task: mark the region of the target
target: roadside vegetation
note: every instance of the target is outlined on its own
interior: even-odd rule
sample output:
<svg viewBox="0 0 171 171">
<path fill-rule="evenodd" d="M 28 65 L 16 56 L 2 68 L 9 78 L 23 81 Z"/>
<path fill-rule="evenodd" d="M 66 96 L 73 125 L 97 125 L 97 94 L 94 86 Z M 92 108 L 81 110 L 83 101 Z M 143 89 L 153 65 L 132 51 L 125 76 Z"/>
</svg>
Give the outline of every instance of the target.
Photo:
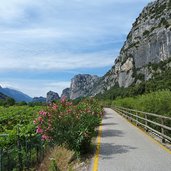
<svg viewBox="0 0 171 171">
<path fill-rule="evenodd" d="M 69 149 L 74 151 L 78 156 L 82 154 L 84 154 L 88 152 L 90 147 L 92 137 L 95 135 L 95 128 L 100 124 L 102 113 L 102 108 L 101 108 L 96 100 L 89 98 L 91 99 L 86 99 L 77 104 L 78 105 L 73 106 L 72 102 L 67 101 L 64 99 L 55 103 L 53 103 L 47 107 L 43 110 L 39 112 L 39 117 L 33 121 L 35 123 L 37 128 L 36 132 L 41 135 L 42 140 L 49 142 L 54 145 L 61 145 L 65 144 L 65 146 Z"/>
<path fill-rule="evenodd" d="M 66 170 L 65 166 L 69 168 L 66 169 L 70 170 L 72 169 L 72 164 L 71 164 L 73 160 L 81 157 L 81 156 L 90 152 L 92 139 L 96 134 L 95 128 L 100 124 L 101 118 L 103 111 L 97 100 L 91 98 L 87 98 L 76 102 L 68 101 L 65 99 L 61 99 L 60 101 L 56 101 L 48 105 L 38 105 L 16 104 L 13 106 L 6 107 L 0 106 L 0 151 L 1 159 L 0 164 L 1 170 L 25 170 L 37 168 L 41 167 L 46 169 L 48 166 L 48 170 Z M 45 167 L 44 163 L 48 163 L 49 165 Z M 66 160 L 62 162 L 62 161 L 66 156 Z M 65 155 L 62 154 L 62 150 L 63 151 Z M 39 164 L 43 161 L 42 165 Z"/>
<path fill-rule="evenodd" d="M 136 109 L 134 110 L 142 111 L 150 113 L 154 113 L 160 115 L 166 116 L 171 118 L 171 91 L 167 90 L 162 90 L 164 91 L 159 91 L 146 94 L 133 97 L 123 98 L 124 99 L 119 98 L 113 101 L 111 101 L 111 107 L 117 106 L 119 107 L 123 107 L 131 109 Z M 164 119 L 162 123 L 161 118 L 154 117 L 152 116 L 148 116 L 148 119 L 157 123 L 166 125 L 166 126 L 170 127 L 171 125 L 171 120 L 165 119 Z M 148 126 L 160 132 L 161 131 L 161 127 L 154 125 L 156 124 L 148 123 Z M 171 137 L 171 133 L 170 131 L 165 129 L 164 134 L 170 137 Z M 141 112 L 138 112 L 138 115 L 142 117 L 144 117 L 144 115 L 141 116 Z M 142 123 L 143 121 L 145 125 L 145 123 L 143 120 Z"/>
<path fill-rule="evenodd" d="M 111 102 L 111 106 L 119 106 L 127 108 L 136 109 L 142 111 L 159 114 L 162 115 L 170 116 L 171 118 L 171 91 L 167 90 L 162 90 L 164 91 L 159 91 L 150 93 L 143 95 L 133 97 L 123 98 L 124 99 L 119 98 Z"/>
<path fill-rule="evenodd" d="M 131 86 L 127 88 L 119 87 L 119 85 L 116 85 L 109 90 L 104 93 L 105 94 L 100 94 L 96 95 L 96 98 L 102 100 L 114 100 L 118 98 L 134 97 L 140 95 L 146 94 L 162 90 L 167 90 L 171 91 L 171 68 L 169 65 L 170 62 L 171 64 L 171 58 L 169 58 L 169 59 L 165 61 L 161 61 L 160 63 L 151 63 L 147 66 L 153 73 L 153 77 L 147 81 L 144 80 L 144 75 L 142 74 L 136 74 L 136 72 L 134 73 L 135 81 Z M 141 81 L 141 83 L 137 84 L 136 83 L 137 79 Z"/>
<path fill-rule="evenodd" d="M 133 83 L 130 87 L 126 88 L 120 87 L 116 85 L 109 90 L 107 91 L 103 94 L 97 94 L 96 98 L 101 100 L 104 105 L 104 106 L 108 106 L 115 105 L 139 110 L 158 114 L 163 115 L 171 116 L 171 69 L 170 65 L 171 61 L 171 58 L 167 59 L 169 60 L 158 62 L 160 63 L 150 63 L 147 67 L 151 70 L 153 74 L 152 78 L 147 81 L 144 80 L 144 76 L 141 74 L 134 74 L 135 79 L 135 83 Z M 141 83 L 137 84 L 136 83 L 137 80 L 141 80 Z"/>
</svg>

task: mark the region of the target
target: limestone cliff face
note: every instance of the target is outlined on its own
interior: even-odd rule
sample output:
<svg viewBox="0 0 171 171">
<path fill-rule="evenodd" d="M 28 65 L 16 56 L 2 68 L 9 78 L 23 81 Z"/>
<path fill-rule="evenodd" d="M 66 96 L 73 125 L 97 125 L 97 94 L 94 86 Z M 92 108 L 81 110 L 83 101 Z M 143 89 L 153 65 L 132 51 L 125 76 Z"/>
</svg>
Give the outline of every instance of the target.
<svg viewBox="0 0 171 171">
<path fill-rule="evenodd" d="M 80 75 L 76 75 L 71 81 L 70 92 L 70 97 L 71 99 L 75 99 L 79 97 L 80 97 L 90 96 L 91 94 L 90 93 L 93 88 L 95 85 L 95 83 L 97 83 L 99 79 L 99 77 L 94 75 L 95 76 L 92 76 L 88 74 L 78 74 Z"/>
<path fill-rule="evenodd" d="M 171 0 L 158 0 L 148 4 L 145 8 L 144 8 L 142 12 L 136 20 L 131 30 L 128 35 L 123 47 L 122 48 L 118 57 L 115 61 L 114 66 L 105 75 L 96 86 L 92 90 L 91 94 L 94 95 L 109 89 L 115 85 L 119 85 L 121 87 L 127 87 L 134 83 L 138 83 L 140 80 L 136 77 L 140 74 L 144 75 L 145 81 L 152 77 L 152 72 L 147 66 L 151 63 L 157 63 L 165 60 L 171 57 Z"/>
<path fill-rule="evenodd" d="M 58 93 L 51 91 L 50 90 L 47 94 L 46 101 L 47 103 L 51 103 L 53 100 L 57 100 L 61 98 L 59 97 Z"/>
<path fill-rule="evenodd" d="M 102 93 L 107 90 L 116 85 L 118 85 L 121 87 L 127 87 L 134 83 L 141 83 L 140 76 L 147 80 L 153 76 L 153 70 L 148 66 L 152 63 L 158 63 L 162 61 L 166 60 L 171 57 L 171 0 L 157 0 L 147 5 L 133 24 L 131 31 L 130 31 L 117 59 L 115 61 L 114 65 L 104 76 L 100 78 L 96 77 L 92 79 L 90 75 L 87 78 L 83 77 L 82 79 L 81 75 L 74 77 L 71 84 L 71 98 L 76 98 L 81 96 L 85 96 L 89 95 L 94 96 L 99 93 Z"/>
<path fill-rule="evenodd" d="M 70 99 L 70 88 L 67 88 L 63 90 L 61 96 L 61 98 L 66 97 L 64 98 Z"/>
</svg>

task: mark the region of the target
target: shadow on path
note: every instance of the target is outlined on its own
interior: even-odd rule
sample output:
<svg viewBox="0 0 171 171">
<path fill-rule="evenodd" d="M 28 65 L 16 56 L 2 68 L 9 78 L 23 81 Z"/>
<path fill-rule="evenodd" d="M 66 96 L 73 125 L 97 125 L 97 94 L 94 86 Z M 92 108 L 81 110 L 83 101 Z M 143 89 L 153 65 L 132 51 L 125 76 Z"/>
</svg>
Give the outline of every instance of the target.
<svg viewBox="0 0 171 171">
<path fill-rule="evenodd" d="M 113 123 L 115 122 L 111 123 L 113 122 L 109 123 L 104 123 L 100 124 L 103 126 L 110 125 L 118 125 L 118 123 Z"/>
<path fill-rule="evenodd" d="M 113 157 L 109 157 L 115 154 L 120 154 L 129 152 L 131 150 L 138 149 L 135 147 L 123 145 L 118 145 L 107 143 L 102 143 L 101 145 L 101 149 L 100 154 L 104 160 L 105 159 L 111 158 Z"/>
<path fill-rule="evenodd" d="M 112 130 L 108 129 L 107 130 L 103 130 L 102 133 L 102 137 L 117 137 L 115 136 L 119 137 L 123 137 L 124 133 L 123 131 L 119 130 L 114 130 L 110 129 Z"/>
<path fill-rule="evenodd" d="M 106 115 L 105 115 L 104 115 L 103 119 L 109 119 L 114 118 Z"/>
</svg>

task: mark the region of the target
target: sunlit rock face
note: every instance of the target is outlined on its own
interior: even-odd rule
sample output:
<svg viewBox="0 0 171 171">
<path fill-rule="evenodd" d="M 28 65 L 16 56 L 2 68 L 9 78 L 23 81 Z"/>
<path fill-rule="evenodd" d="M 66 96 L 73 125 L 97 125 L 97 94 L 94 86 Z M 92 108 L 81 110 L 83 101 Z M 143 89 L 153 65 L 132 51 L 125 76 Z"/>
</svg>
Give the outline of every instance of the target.
<svg viewBox="0 0 171 171">
<path fill-rule="evenodd" d="M 63 90 L 61 96 L 61 98 L 65 98 L 70 99 L 70 88 L 67 88 Z"/>
<path fill-rule="evenodd" d="M 146 81 L 151 78 L 153 74 L 153 70 L 148 66 L 151 64 L 166 60 L 171 57 L 171 0 L 157 0 L 147 5 L 140 14 L 134 23 L 133 23 L 131 31 L 130 31 L 124 44 L 120 51 L 119 55 L 115 61 L 113 66 L 104 76 L 100 78 L 96 76 L 89 76 L 91 75 L 84 76 L 80 75 L 76 76 L 72 79 L 71 84 L 70 90 L 71 92 L 70 97 L 73 99 L 83 96 L 94 96 L 99 93 L 102 93 L 107 90 L 116 85 L 120 87 L 128 87 L 134 83 L 140 83 L 141 81 L 138 76 L 141 74 Z"/>
<path fill-rule="evenodd" d="M 99 81 L 99 77 L 95 75 L 91 76 L 93 75 L 85 74 L 78 74 L 80 75 L 76 75 L 71 81 L 70 92 L 70 97 L 71 99 L 75 99 L 79 97 L 83 97 L 92 95 L 90 93 L 94 87 L 97 82 Z"/>
<path fill-rule="evenodd" d="M 144 8 L 142 12 L 133 24 L 131 31 L 130 31 L 117 59 L 116 59 L 114 64 L 112 68 L 102 77 L 97 85 L 92 90 L 91 94 L 95 95 L 101 92 L 102 93 L 107 90 L 108 90 L 115 85 L 119 85 L 121 87 L 129 87 L 133 83 L 139 83 L 140 81 L 136 76 L 140 74 L 143 74 L 146 81 L 152 77 L 152 72 L 150 68 L 149 69 L 149 64 L 156 63 L 166 60 L 171 57 L 171 0 L 159 0 L 154 2 L 150 3 Z"/>
<path fill-rule="evenodd" d="M 50 90 L 47 94 L 46 101 L 47 103 L 51 103 L 52 101 L 60 99 L 59 95 L 58 94 L 58 93 L 51 91 Z"/>
</svg>

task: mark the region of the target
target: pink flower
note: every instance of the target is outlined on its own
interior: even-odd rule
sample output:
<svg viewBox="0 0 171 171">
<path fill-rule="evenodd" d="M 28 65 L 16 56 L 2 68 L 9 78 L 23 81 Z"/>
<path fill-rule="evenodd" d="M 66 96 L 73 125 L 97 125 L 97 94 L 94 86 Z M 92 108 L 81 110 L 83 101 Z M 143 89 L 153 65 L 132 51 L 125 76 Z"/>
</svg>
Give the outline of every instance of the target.
<svg viewBox="0 0 171 171">
<path fill-rule="evenodd" d="M 41 134 L 43 133 L 43 129 L 41 129 L 38 125 L 37 131 L 36 129 L 36 133 Z"/>
<path fill-rule="evenodd" d="M 71 106 L 72 104 L 72 102 L 67 102 L 66 104 L 67 106 Z"/>
<path fill-rule="evenodd" d="M 38 117 L 38 120 L 41 124 L 43 122 L 43 118 L 42 117 Z"/>
<path fill-rule="evenodd" d="M 73 110 L 69 109 L 67 111 L 68 113 L 72 113 L 70 112 Z"/>
<path fill-rule="evenodd" d="M 45 135 L 42 135 L 41 139 L 42 137 L 42 140 L 49 140 L 49 136 Z"/>
<path fill-rule="evenodd" d="M 61 103 L 65 103 L 66 99 L 66 97 L 64 95 L 61 99 Z"/>
<path fill-rule="evenodd" d="M 42 113 L 45 111 L 39 111 L 39 114 L 42 115 Z"/>
<path fill-rule="evenodd" d="M 55 110 L 57 110 L 58 106 L 55 104 L 53 104 L 52 108 Z"/>
<path fill-rule="evenodd" d="M 43 111 L 39 111 L 39 114 L 43 116 L 46 116 L 47 114 L 47 112 Z"/>
</svg>

